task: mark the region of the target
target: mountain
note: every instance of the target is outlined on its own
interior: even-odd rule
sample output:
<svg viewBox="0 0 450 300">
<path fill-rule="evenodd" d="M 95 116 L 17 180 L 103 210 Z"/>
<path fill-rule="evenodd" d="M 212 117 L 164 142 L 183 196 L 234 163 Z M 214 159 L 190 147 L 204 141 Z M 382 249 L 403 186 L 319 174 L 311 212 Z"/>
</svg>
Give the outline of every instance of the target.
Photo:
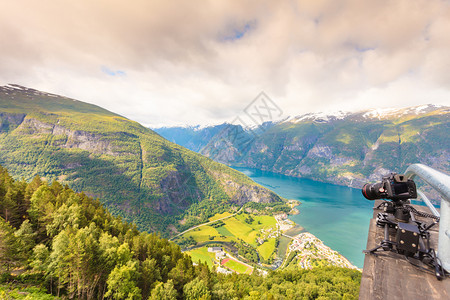
<svg viewBox="0 0 450 300">
<path fill-rule="evenodd" d="M 380 176 L 390 172 L 403 172 L 411 163 L 422 163 L 447 173 L 450 171 L 450 107 L 425 105 L 399 109 L 380 109 L 351 113 L 341 113 L 333 115 L 311 113 L 274 122 L 267 123 L 255 129 L 242 128 L 238 125 L 229 125 L 211 139 L 209 143 L 200 150 L 201 153 L 217 161 L 230 165 L 250 167 L 297 177 L 303 177 L 321 181 L 360 188 L 364 182 L 380 180 Z"/>
<path fill-rule="evenodd" d="M 49 181 L 58 180 L 77 191 L 83 191 L 90 196 L 99 198 L 111 212 L 137 224 L 141 230 L 161 231 L 165 236 L 204 221 L 213 214 L 251 201 L 268 203 L 282 200 L 279 196 L 255 183 L 244 175 L 228 167 L 166 140 L 151 130 L 135 122 L 97 106 L 72 99 L 16 85 L 0 87 L 0 162 L 16 178 L 24 178 L 28 180 L 38 175 Z"/>
<path fill-rule="evenodd" d="M 220 124 L 222 125 L 207 126 L 203 127 L 198 125 L 197 126 L 177 127 L 168 127 L 152 128 L 155 132 L 159 134 L 168 140 L 173 142 L 186 148 L 193 151 L 198 152 L 204 147 L 208 144 L 211 139 L 227 126 L 227 124 Z"/>
</svg>

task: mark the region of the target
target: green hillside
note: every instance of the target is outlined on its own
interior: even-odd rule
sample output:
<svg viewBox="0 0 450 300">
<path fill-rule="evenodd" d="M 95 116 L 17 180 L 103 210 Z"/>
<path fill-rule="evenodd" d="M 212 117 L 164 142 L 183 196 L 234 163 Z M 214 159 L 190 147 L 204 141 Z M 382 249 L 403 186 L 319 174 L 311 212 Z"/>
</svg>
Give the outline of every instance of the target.
<svg viewBox="0 0 450 300">
<path fill-rule="evenodd" d="M 271 272 L 266 276 L 254 275 L 224 275 L 213 272 L 203 263 L 194 264 L 189 256 L 181 252 L 179 246 L 155 234 L 141 233 L 135 227 L 111 215 L 100 202 L 56 182 L 50 184 L 36 177 L 30 182 L 14 180 L 4 168 L 0 166 L 0 299 L 199 299 L 357 299 L 361 273 L 355 270 L 333 267 L 275 272 Z"/>
<path fill-rule="evenodd" d="M 18 86 L 0 87 L 0 163 L 6 167 L 15 178 L 24 178 L 28 180 L 38 175 L 49 181 L 58 180 L 77 191 L 84 191 L 90 196 L 99 198 L 111 212 L 137 224 L 140 229 L 150 231 L 159 231 L 166 235 L 205 221 L 214 214 L 250 201 L 267 203 L 281 200 L 277 195 L 256 184 L 245 175 L 166 140 L 151 130 L 135 122 L 96 106 L 71 99 Z"/>
</svg>

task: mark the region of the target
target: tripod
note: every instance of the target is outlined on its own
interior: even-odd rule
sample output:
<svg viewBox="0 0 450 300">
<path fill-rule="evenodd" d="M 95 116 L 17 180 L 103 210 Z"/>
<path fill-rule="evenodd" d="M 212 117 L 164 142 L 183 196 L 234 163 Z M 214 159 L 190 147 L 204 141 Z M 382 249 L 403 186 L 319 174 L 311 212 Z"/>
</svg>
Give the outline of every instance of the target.
<svg viewBox="0 0 450 300">
<path fill-rule="evenodd" d="M 439 219 L 433 215 L 418 211 L 409 204 L 409 200 L 399 200 L 395 201 L 383 201 L 376 209 L 384 208 L 384 212 L 377 214 L 376 222 L 378 227 L 384 228 L 384 237 L 380 243 L 372 249 L 364 250 L 363 253 L 376 255 L 379 251 L 388 251 L 403 255 L 410 263 L 423 270 L 434 273 L 438 280 L 442 280 L 447 276 L 445 271 L 440 264 L 435 252 L 430 246 L 430 229 L 438 223 Z M 424 222 L 416 220 L 415 215 L 423 217 L 435 219 L 432 223 L 428 225 Z M 391 240 L 390 235 L 390 231 L 394 231 L 395 240 Z M 412 261 L 413 259 L 421 262 L 421 266 Z"/>
</svg>

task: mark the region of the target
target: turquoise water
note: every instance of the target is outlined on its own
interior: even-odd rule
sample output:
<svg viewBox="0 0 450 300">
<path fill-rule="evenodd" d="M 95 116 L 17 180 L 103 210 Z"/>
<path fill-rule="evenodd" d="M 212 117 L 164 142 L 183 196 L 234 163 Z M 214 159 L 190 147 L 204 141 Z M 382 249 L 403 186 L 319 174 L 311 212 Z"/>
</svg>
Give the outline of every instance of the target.
<svg viewBox="0 0 450 300">
<path fill-rule="evenodd" d="M 359 268 L 363 268 L 364 255 L 362 251 L 366 248 L 369 221 L 373 213 L 373 202 L 365 199 L 362 195 L 360 190 L 336 185 L 313 181 L 308 179 L 296 178 L 250 168 L 234 168 L 248 176 L 258 183 L 270 189 L 286 199 L 293 199 L 301 201 L 301 205 L 297 207 L 301 213 L 296 215 L 289 218 L 323 241 L 326 245 L 339 252 Z"/>
</svg>

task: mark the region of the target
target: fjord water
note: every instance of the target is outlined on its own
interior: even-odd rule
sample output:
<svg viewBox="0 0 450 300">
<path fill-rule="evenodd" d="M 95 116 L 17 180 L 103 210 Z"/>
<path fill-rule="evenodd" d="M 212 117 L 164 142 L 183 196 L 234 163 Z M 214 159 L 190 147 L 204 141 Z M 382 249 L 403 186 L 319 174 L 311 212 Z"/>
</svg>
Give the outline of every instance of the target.
<svg viewBox="0 0 450 300">
<path fill-rule="evenodd" d="M 297 207 L 301 213 L 291 216 L 289 218 L 320 239 L 328 246 L 344 255 L 353 264 L 359 268 L 363 268 L 364 255 L 362 251 L 366 247 L 369 224 L 373 211 L 373 202 L 365 199 L 362 195 L 360 190 L 301 178 L 291 177 L 255 169 L 236 167 L 235 169 L 250 177 L 256 182 L 270 189 L 286 199 L 292 199 L 301 201 L 301 205 Z"/>
</svg>

